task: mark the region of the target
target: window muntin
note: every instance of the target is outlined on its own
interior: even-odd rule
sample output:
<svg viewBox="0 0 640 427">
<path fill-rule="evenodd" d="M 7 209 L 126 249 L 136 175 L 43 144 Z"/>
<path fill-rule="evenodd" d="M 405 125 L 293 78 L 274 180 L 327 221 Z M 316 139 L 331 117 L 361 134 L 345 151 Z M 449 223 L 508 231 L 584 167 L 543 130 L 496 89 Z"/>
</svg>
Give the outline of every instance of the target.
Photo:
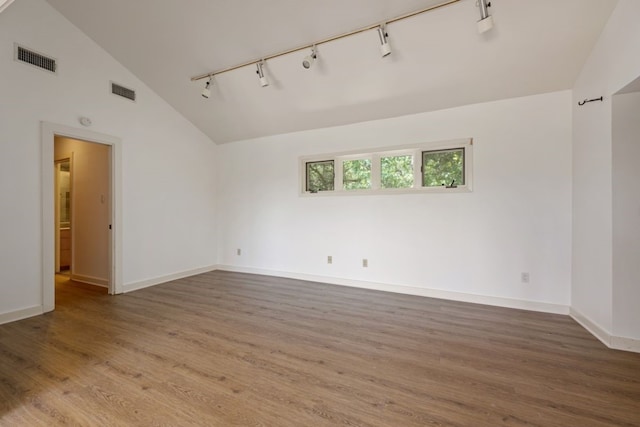
<svg viewBox="0 0 640 427">
<path fill-rule="evenodd" d="M 380 188 L 412 188 L 414 184 L 414 164 L 413 160 L 414 156 L 409 154 L 409 155 L 380 156 Z"/>
<path fill-rule="evenodd" d="M 335 186 L 335 173 L 334 160 L 325 160 L 321 161 L 306 162 L 306 191 L 312 193 L 316 193 L 320 191 L 333 191 Z"/>
<path fill-rule="evenodd" d="M 456 148 L 452 149 L 424 151 L 422 151 L 422 186 L 427 187 L 441 186 L 450 187 L 465 185 L 465 157 L 464 148 Z"/>
<path fill-rule="evenodd" d="M 371 159 L 354 159 L 352 160 L 345 160 L 342 162 L 343 176 L 343 190 L 350 190 L 371 189 L 372 177 Z"/>
</svg>

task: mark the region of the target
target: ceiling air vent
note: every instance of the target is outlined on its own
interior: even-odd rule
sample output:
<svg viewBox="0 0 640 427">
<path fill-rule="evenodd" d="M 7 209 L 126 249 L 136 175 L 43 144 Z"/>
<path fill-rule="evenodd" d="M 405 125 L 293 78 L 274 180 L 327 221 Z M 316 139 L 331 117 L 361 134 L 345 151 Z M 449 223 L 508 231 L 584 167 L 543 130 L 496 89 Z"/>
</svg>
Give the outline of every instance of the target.
<svg viewBox="0 0 640 427">
<path fill-rule="evenodd" d="M 115 83 L 111 82 L 111 93 L 128 99 L 132 101 L 136 101 L 136 92 L 133 90 L 122 86 Z"/>
<path fill-rule="evenodd" d="M 46 56 L 25 48 L 16 44 L 15 55 L 15 59 L 21 62 L 23 62 L 53 73 L 56 73 L 57 68 L 57 64 L 55 59 Z"/>
</svg>

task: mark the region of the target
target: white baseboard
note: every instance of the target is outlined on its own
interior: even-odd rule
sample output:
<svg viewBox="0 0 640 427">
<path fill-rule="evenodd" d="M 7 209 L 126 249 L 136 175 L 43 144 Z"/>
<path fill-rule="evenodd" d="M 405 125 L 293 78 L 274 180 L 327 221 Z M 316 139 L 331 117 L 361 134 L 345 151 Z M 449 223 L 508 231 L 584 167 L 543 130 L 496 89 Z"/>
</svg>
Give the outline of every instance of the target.
<svg viewBox="0 0 640 427">
<path fill-rule="evenodd" d="M 612 335 L 602 327 L 574 308 L 556 304 L 479 295 L 400 285 L 387 284 L 305 274 L 227 265 L 212 265 L 145 280 L 124 285 L 124 292 L 130 292 L 163 283 L 216 270 L 273 276 L 352 287 L 376 290 L 457 301 L 520 309 L 559 314 L 568 314 L 577 322 L 609 348 L 613 349 L 640 353 L 640 340 Z M 0 324 L 8 323 L 43 314 L 43 307 L 39 305 L 5 313 L 0 313 Z M 74 280 L 101 286 L 108 286 L 105 284 L 96 283 L 95 278 L 88 278 L 75 276 Z"/>
<path fill-rule="evenodd" d="M 360 288 L 427 297 L 480 304 L 558 314 L 569 315 L 569 307 L 564 305 L 499 297 L 488 296 L 416 287 L 412 286 L 379 283 L 324 276 L 320 276 L 263 269 L 225 265 L 220 265 L 215 269 L 226 271 L 247 273 L 281 277 Z"/>
<path fill-rule="evenodd" d="M 218 265 L 215 269 L 226 271 L 281 277 L 309 281 L 376 290 L 412 295 L 488 305 L 565 315 L 569 315 L 577 322 L 609 348 L 614 349 L 640 353 L 640 340 L 612 335 L 603 328 L 572 307 L 556 304 L 499 297 L 488 296 L 424 288 L 410 286 L 378 283 L 324 276 L 320 276 L 282 271 L 227 265 Z"/>
<path fill-rule="evenodd" d="M 631 338 L 622 337 L 610 334 L 606 329 L 597 324 L 579 311 L 572 307 L 570 311 L 570 316 L 577 322 L 609 348 L 613 349 L 640 353 L 640 340 Z"/>
<path fill-rule="evenodd" d="M 636 339 L 616 336 L 611 336 L 611 348 L 619 350 L 627 351 L 631 352 L 640 353 L 640 340 Z"/>
<path fill-rule="evenodd" d="M 611 335 L 602 327 L 596 323 L 591 320 L 573 307 L 571 307 L 569 315 L 578 323 L 598 339 L 605 345 L 611 349 Z"/>
<path fill-rule="evenodd" d="M 107 288 L 109 287 L 109 283 L 108 279 L 106 279 L 90 276 L 85 276 L 71 273 L 70 278 L 73 281 Z"/>
<path fill-rule="evenodd" d="M 123 285 L 123 292 L 126 293 L 138 290 L 160 284 L 187 277 L 212 271 L 217 269 L 217 266 L 214 265 L 188 270 L 168 275 L 144 280 Z"/>
<path fill-rule="evenodd" d="M 0 324 L 8 323 L 43 314 L 43 307 L 39 305 L 15 311 L 0 314 Z"/>
</svg>

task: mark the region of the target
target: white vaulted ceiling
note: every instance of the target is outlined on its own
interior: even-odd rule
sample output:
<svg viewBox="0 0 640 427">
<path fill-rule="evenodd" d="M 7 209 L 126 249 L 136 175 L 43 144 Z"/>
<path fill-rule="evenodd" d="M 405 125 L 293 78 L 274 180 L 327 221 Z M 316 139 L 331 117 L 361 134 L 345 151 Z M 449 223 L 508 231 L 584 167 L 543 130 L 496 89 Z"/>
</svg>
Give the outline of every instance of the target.
<svg viewBox="0 0 640 427">
<path fill-rule="evenodd" d="M 301 60 L 308 52 L 297 52 L 268 61 L 265 69 L 272 85 L 261 88 L 253 66 L 215 76 L 211 99 L 200 97 L 205 81 L 191 82 L 191 77 L 245 62 L 352 30 L 442 2 L 438 0 L 163 0 L 47 0 L 58 10 L 217 143 L 384 118 L 506 98 L 570 89 L 616 3 L 612 0 L 493 0 L 491 10 L 495 20 L 495 29 L 480 36 L 475 29 L 479 14 L 474 0 L 466 0 L 387 26 L 393 53 L 387 58 L 380 58 L 377 33 L 370 31 L 319 46 L 319 59 L 311 70 L 302 69 Z"/>
</svg>

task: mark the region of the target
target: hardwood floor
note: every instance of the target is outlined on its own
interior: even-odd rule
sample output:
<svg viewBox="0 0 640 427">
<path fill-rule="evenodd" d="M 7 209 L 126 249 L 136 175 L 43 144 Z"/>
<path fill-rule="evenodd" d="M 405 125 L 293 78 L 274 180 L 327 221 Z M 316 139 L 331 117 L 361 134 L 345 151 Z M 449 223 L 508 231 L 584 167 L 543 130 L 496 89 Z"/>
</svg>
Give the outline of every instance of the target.
<svg viewBox="0 0 640 427">
<path fill-rule="evenodd" d="M 492 307 L 268 277 L 216 271 L 115 297 L 82 286 L 59 285 L 55 313 L 0 326 L 0 425 L 15 426 L 61 425 L 230 426 L 430 426 L 640 426 L 640 354 L 609 350 L 569 317 Z"/>
</svg>

